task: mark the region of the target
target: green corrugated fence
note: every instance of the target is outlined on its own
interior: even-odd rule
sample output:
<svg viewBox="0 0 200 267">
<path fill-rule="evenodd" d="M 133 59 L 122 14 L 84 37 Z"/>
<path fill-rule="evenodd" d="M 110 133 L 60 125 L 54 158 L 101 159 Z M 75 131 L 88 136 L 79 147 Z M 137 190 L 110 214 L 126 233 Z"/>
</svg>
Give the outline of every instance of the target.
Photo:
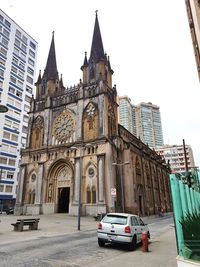
<svg viewBox="0 0 200 267">
<path fill-rule="evenodd" d="M 170 174 L 170 182 L 172 197 L 174 217 L 177 242 L 178 255 L 189 258 L 183 232 L 182 226 L 180 222 L 183 217 L 194 214 L 200 214 L 200 188 L 199 184 L 200 173 L 196 171 L 195 173 L 191 174 L 186 173 L 185 175 L 175 174 Z"/>
</svg>

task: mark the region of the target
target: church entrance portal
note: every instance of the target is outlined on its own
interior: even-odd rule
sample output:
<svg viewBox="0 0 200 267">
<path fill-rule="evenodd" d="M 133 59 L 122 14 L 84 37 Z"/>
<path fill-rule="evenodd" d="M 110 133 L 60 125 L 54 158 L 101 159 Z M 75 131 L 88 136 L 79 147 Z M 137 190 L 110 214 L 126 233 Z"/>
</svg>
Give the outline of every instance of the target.
<svg viewBox="0 0 200 267">
<path fill-rule="evenodd" d="M 69 212 L 69 208 L 70 192 L 70 187 L 65 187 L 61 188 L 58 188 L 58 213 L 67 213 Z"/>
</svg>

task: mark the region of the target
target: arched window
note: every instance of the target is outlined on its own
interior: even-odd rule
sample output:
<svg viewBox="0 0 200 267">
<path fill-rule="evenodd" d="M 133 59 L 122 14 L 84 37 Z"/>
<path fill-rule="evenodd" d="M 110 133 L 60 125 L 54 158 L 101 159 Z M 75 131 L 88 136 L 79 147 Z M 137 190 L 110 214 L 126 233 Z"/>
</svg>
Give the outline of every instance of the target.
<svg viewBox="0 0 200 267">
<path fill-rule="evenodd" d="M 87 186 L 87 203 L 90 204 L 91 202 L 91 193 L 90 188 L 91 187 Z"/>
<path fill-rule="evenodd" d="M 141 175 L 141 171 L 140 164 L 138 157 L 136 157 L 136 173 L 137 175 Z"/>
<path fill-rule="evenodd" d="M 35 203 L 35 190 L 32 191 L 31 204 L 33 204 Z"/>
<path fill-rule="evenodd" d="M 31 190 L 29 190 L 28 199 L 28 204 L 31 204 Z"/>
<path fill-rule="evenodd" d="M 92 204 L 95 204 L 96 202 L 96 190 L 95 186 L 92 186 Z"/>
</svg>

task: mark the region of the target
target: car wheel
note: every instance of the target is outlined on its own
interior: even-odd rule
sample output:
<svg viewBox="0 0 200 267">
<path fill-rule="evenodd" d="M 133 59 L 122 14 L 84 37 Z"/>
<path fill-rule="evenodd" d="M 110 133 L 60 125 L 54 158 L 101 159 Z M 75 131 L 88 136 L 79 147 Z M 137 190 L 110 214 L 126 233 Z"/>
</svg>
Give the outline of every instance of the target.
<svg viewBox="0 0 200 267">
<path fill-rule="evenodd" d="M 105 245 L 105 241 L 103 241 L 103 240 L 98 238 L 98 244 L 101 248 L 102 247 Z"/>
<path fill-rule="evenodd" d="M 129 247 L 131 251 L 135 250 L 136 248 L 137 243 L 137 239 L 135 235 L 134 236 L 131 243 L 130 242 L 130 247 Z"/>
</svg>

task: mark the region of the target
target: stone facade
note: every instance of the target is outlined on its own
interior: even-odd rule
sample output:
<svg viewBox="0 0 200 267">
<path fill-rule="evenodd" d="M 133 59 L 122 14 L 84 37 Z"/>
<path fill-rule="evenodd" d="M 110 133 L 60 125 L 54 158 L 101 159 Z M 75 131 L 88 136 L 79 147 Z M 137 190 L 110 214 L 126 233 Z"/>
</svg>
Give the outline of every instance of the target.
<svg viewBox="0 0 200 267">
<path fill-rule="evenodd" d="M 125 211 L 144 215 L 157 213 L 160 206 L 166 211 L 171 211 L 171 203 L 168 179 L 169 169 L 160 157 L 153 151 L 119 124 L 117 114 L 118 105 L 116 100 L 117 96 L 116 86 L 112 86 L 112 77 L 113 71 L 110 64 L 109 57 L 104 53 L 97 15 L 96 15 L 92 45 L 89 60 L 86 54 L 82 66 L 83 78 L 78 85 L 68 88 L 64 87 L 62 80 L 58 75 L 56 61 L 54 39 L 53 35 L 46 67 L 43 76 L 39 75 L 36 85 L 37 92 L 36 97 L 32 99 L 29 123 L 29 130 L 26 148 L 22 152 L 22 161 L 19 178 L 19 190 L 15 212 L 17 214 L 35 214 L 64 212 L 77 216 L 79 199 L 81 194 L 81 215 L 93 215 L 110 211 Z"/>
</svg>

